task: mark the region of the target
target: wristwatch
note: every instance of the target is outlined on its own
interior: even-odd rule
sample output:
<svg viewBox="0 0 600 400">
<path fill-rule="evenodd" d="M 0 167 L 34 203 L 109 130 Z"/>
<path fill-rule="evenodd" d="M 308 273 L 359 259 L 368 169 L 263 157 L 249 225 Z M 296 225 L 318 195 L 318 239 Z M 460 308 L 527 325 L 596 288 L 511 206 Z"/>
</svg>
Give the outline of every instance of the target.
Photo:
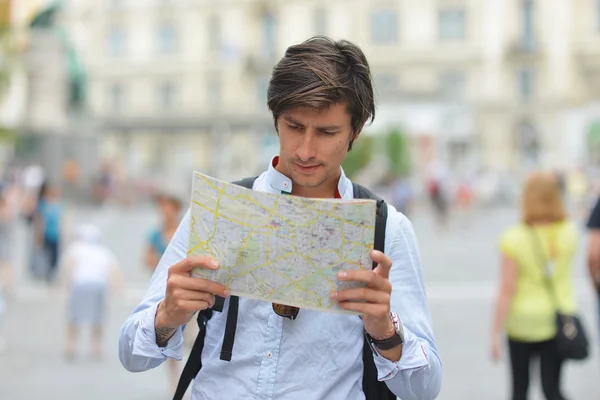
<svg viewBox="0 0 600 400">
<path fill-rule="evenodd" d="M 389 350 L 398 346 L 404 343 L 404 334 L 403 327 L 397 313 L 393 312 L 390 312 L 390 318 L 392 322 L 393 326 L 394 334 L 390 337 L 381 339 L 373 337 L 366 332 L 365 333 L 366 338 L 370 345 L 373 350 L 377 353 L 379 352 L 376 350 Z"/>
</svg>

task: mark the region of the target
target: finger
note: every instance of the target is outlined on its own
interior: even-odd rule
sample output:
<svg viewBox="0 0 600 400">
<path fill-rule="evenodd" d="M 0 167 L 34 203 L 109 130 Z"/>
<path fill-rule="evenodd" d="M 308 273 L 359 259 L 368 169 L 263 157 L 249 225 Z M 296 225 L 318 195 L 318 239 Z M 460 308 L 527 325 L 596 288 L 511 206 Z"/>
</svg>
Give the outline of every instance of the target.
<svg viewBox="0 0 600 400">
<path fill-rule="evenodd" d="M 210 306 L 214 305 L 215 295 L 210 293 L 184 289 L 180 288 L 175 290 L 173 294 L 177 299 L 198 301 L 202 300 L 208 302 Z"/>
<path fill-rule="evenodd" d="M 363 282 L 367 284 L 370 288 L 376 289 L 390 293 L 392 288 L 390 282 L 385 278 L 377 274 L 373 271 L 355 270 L 350 270 L 348 271 L 342 271 L 338 272 L 338 279 L 341 281 L 354 281 Z"/>
<path fill-rule="evenodd" d="M 201 278 L 195 278 L 178 275 L 169 277 L 168 286 L 174 290 L 178 289 L 182 289 L 213 294 L 214 295 L 218 295 L 222 297 L 229 297 L 230 293 L 226 287 L 219 283 Z"/>
<path fill-rule="evenodd" d="M 187 273 L 196 268 L 202 268 L 209 269 L 213 270 L 218 269 L 219 265 L 217 261 L 208 256 L 190 256 L 186 258 L 173 265 L 169 269 L 169 273 Z"/>
<path fill-rule="evenodd" d="M 332 293 L 332 299 L 333 299 L 339 302 L 350 301 L 365 301 L 371 303 L 384 304 L 389 305 L 390 301 L 390 294 L 386 292 L 373 289 L 369 288 L 354 288 L 352 289 L 348 289 L 337 292 Z"/>
<path fill-rule="evenodd" d="M 388 306 L 381 304 L 363 303 L 359 302 L 348 301 L 339 303 L 339 306 L 343 309 L 359 313 L 363 315 L 369 316 L 382 319 L 389 315 Z"/>
<path fill-rule="evenodd" d="M 371 259 L 378 264 L 374 271 L 379 275 L 385 278 L 389 278 L 389 273 L 392 266 L 392 260 L 386 255 L 380 251 L 374 249 L 370 254 Z"/>
<path fill-rule="evenodd" d="M 208 301 L 200 300 L 181 300 L 176 301 L 176 307 L 183 311 L 190 312 L 194 312 L 204 310 L 211 307 Z"/>
</svg>

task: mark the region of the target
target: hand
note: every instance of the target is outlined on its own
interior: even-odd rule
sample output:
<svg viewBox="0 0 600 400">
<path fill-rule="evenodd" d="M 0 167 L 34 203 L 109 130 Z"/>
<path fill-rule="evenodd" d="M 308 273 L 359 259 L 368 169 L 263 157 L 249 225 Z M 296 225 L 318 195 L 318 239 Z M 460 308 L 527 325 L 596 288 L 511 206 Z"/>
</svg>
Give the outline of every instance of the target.
<svg viewBox="0 0 600 400">
<path fill-rule="evenodd" d="M 344 309 L 361 313 L 366 331 L 373 337 L 380 338 L 392 336 L 394 331 L 392 322 L 390 318 L 390 302 L 392 286 L 388 278 L 392 263 L 391 259 L 380 251 L 375 250 L 370 253 L 371 259 L 379 264 L 374 270 L 364 271 L 365 270 L 341 271 L 338 274 L 338 279 L 344 281 L 357 281 L 366 283 L 367 287 L 342 290 L 341 291 L 332 293 L 332 298 L 339 303 L 339 306 Z"/>
<path fill-rule="evenodd" d="M 500 360 L 501 356 L 501 346 L 500 341 L 501 343 L 500 335 L 496 334 L 495 333 L 492 337 L 491 344 L 491 355 L 492 359 L 494 362 L 498 362 Z"/>
<path fill-rule="evenodd" d="M 191 277 L 191 270 L 198 267 L 213 270 L 218 269 L 218 263 L 209 257 L 203 256 L 191 256 L 169 267 L 165 298 L 158 307 L 155 320 L 155 327 L 162 330 L 167 329 L 174 329 L 185 324 L 190 321 L 196 311 L 204 310 L 213 306 L 215 301 L 215 294 L 227 298 L 230 293 L 223 285 L 204 279 Z"/>
</svg>

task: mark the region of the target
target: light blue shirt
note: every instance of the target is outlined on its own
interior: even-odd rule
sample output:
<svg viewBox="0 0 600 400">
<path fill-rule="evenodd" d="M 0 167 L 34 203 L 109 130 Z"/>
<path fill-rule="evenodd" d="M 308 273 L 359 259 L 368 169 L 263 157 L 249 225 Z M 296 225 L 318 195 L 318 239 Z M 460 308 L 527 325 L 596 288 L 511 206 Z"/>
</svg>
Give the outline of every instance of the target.
<svg viewBox="0 0 600 400">
<path fill-rule="evenodd" d="M 207 332 L 202 357 L 203 366 L 193 383 L 192 400 L 232 399 L 364 400 L 362 388 L 363 323 L 358 316 L 321 312 L 302 309 L 295 321 L 276 316 L 269 302 L 240 298 L 238 322 L 231 362 L 219 360 L 227 313 L 215 312 L 207 325 Z M 393 261 L 389 279 L 392 284 L 391 307 L 401 318 L 405 335 L 401 359 L 397 362 L 390 361 L 379 355 L 374 356 L 379 379 L 386 382 L 391 391 L 403 400 L 430 400 L 436 398 L 441 389 L 442 365 L 435 343 L 426 297 L 417 242 L 412 225 L 406 217 L 389 205 L 385 244 L 386 253 Z M 182 359 L 182 328 L 178 329 L 165 347 L 158 347 L 155 341 L 154 323 L 157 306 L 164 299 L 168 268 L 186 257 L 190 224 L 188 211 L 173 238 L 154 273 L 144 298 L 125 322 L 121 331 L 119 347 L 120 361 L 127 370 L 137 372 L 155 368 L 168 358 Z M 253 189 L 269 193 L 291 192 L 292 182 L 271 166 L 255 180 Z M 353 186 L 343 173 L 337 187 L 343 199 L 353 199 Z M 229 307 L 226 300 L 224 311 Z"/>
</svg>

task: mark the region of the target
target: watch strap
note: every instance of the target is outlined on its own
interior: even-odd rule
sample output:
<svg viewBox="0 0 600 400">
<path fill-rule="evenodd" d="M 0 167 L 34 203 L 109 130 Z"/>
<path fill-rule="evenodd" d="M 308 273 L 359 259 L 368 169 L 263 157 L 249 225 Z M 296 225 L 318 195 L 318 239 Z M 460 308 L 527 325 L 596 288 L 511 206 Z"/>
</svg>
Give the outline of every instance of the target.
<svg viewBox="0 0 600 400">
<path fill-rule="evenodd" d="M 389 350 L 394 348 L 404 343 L 401 337 L 398 333 L 395 334 L 391 337 L 386 339 L 380 340 L 376 339 L 372 337 L 367 333 L 366 334 L 367 340 L 375 347 L 380 350 Z"/>
</svg>

